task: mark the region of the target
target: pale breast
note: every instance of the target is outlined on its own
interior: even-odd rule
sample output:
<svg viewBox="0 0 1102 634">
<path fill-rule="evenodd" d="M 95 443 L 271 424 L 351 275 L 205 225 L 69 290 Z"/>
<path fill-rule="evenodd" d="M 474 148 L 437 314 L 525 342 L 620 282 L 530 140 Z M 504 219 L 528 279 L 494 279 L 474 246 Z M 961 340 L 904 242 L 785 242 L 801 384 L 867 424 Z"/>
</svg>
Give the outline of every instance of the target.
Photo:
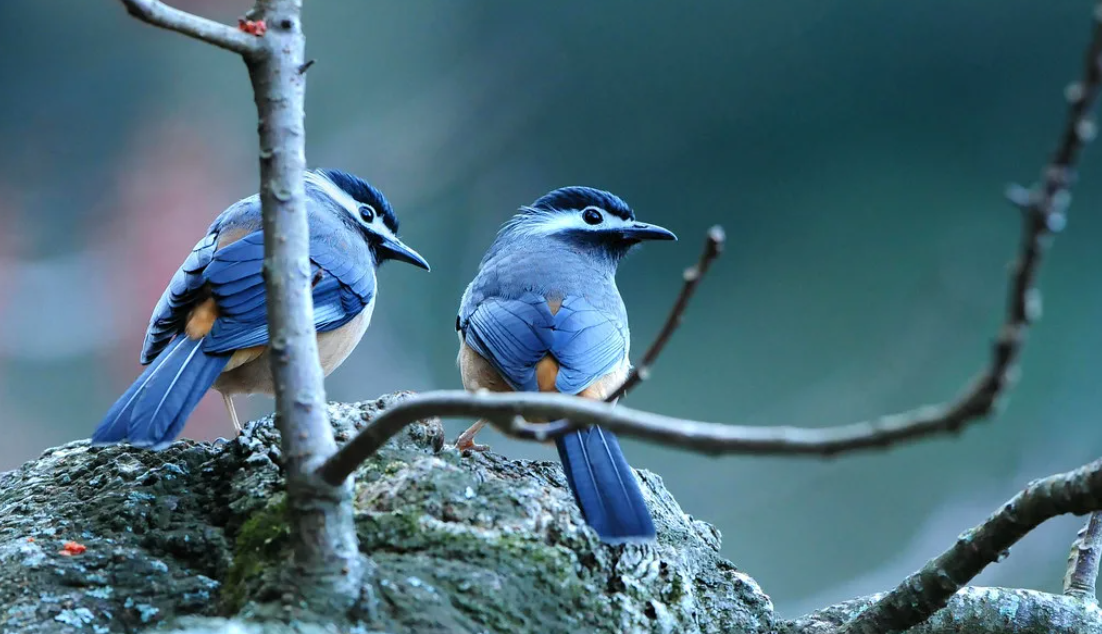
<svg viewBox="0 0 1102 634">
<path fill-rule="evenodd" d="M 267 345 L 238 351 L 231 358 L 231 362 L 212 386 L 224 394 L 274 394 L 274 387 L 270 370 L 270 361 Z M 317 342 L 320 363 L 323 373 L 326 377 L 343 363 L 359 343 L 368 328 L 373 310 L 374 298 L 358 315 L 346 324 L 334 330 L 317 334 Z"/>
<path fill-rule="evenodd" d="M 318 334 L 317 341 L 321 366 L 323 370 L 323 374 L 327 376 L 343 363 L 359 343 L 368 328 L 373 311 L 375 298 L 373 297 L 358 315 L 346 324 L 334 330 Z"/>
</svg>

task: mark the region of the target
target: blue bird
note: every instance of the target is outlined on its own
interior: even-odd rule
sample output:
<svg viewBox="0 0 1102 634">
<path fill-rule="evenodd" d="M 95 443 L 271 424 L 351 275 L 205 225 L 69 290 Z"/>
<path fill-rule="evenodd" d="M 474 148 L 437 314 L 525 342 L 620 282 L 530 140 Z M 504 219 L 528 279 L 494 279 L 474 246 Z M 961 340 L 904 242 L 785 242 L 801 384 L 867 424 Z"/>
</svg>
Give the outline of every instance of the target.
<svg viewBox="0 0 1102 634">
<path fill-rule="evenodd" d="M 458 362 L 465 390 L 558 392 L 603 400 L 621 384 L 629 372 L 630 337 L 626 310 L 614 280 L 617 266 L 631 248 L 646 240 L 677 240 L 673 233 L 661 227 L 636 221 L 634 212 L 622 199 L 608 192 L 586 187 L 565 187 L 548 193 L 520 211 L 504 225 L 481 262 L 479 271 L 464 293 L 456 322 L 460 343 Z M 570 487 L 586 521 L 606 543 L 646 541 L 655 538 L 655 529 L 639 485 L 613 434 L 599 427 L 589 427 L 556 439 L 556 446 Z M 484 449 L 472 440 L 485 421 L 479 421 L 458 437 L 457 448 Z"/>
<path fill-rule="evenodd" d="M 221 393 L 235 429 L 241 430 L 231 397 L 235 394 L 274 393 L 270 369 L 263 261 L 264 254 L 259 195 L 253 195 L 232 205 L 218 216 L 172 278 L 154 310 L 146 333 L 140 361 L 148 367 L 110 409 L 91 437 L 94 445 L 127 441 L 133 445 L 158 449 L 168 446 L 179 434 L 193 409 L 211 386 Z M 391 206 L 382 193 L 362 179 L 342 171 L 322 169 L 305 173 L 306 208 L 310 233 L 309 252 L 315 325 L 321 366 L 326 377 L 344 361 L 365 333 L 372 315 L 376 294 L 376 267 L 387 259 L 401 260 L 428 270 L 428 262 L 397 238 L 398 222 Z"/>
</svg>

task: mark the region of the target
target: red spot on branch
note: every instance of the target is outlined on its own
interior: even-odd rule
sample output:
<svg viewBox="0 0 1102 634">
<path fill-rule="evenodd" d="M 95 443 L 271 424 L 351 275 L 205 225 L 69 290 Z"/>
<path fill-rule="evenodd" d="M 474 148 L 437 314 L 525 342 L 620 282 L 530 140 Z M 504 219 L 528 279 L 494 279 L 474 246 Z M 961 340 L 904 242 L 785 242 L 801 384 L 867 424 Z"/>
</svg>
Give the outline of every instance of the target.
<svg viewBox="0 0 1102 634">
<path fill-rule="evenodd" d="M 265 20 L 258 20 L 256 21 L 239 18 L 238 23 L 238 28 L 243 32 L 259 37 L 263 36 L 266 32 L 267 28 Z"/>
<path fill-rule="evenodd" d="M 86 546 L 74 541 L 68 541 L 63 545 L 62 550 L 59 551 L 59 554 L 65 556 L 73 556 L 82 554 L 87 550 Z"/>
</svg>

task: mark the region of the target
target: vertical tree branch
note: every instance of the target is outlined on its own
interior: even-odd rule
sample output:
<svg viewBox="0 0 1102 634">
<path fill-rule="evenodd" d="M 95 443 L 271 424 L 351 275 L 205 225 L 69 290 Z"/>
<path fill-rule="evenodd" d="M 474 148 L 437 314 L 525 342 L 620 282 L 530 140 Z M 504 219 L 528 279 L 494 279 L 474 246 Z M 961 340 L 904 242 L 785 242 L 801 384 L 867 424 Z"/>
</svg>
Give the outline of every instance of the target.
<svg viewBox="0 0 1102 634">
<path fill-rule="evenodd" d="M 1070 552 L 1067 571 L 1064 581 L 1064 594 L 1092 602 L 1096 602 L 1096 588 L 1100 557 L 1102 553 L 1102 513 L 1096 511 L 1091 514 L 1083 528 L 1079 530 Z"/>
<path fill-rule="evenodd" d="M 350 482 L 332 486 L 313 474 L 316 467 L 337 449 L 329 422 L 313 317 L 304 176 L 306 168 L 305 151 L 304 106 L 306 75 L 298 71 L 304 63 L 305 40 L 301 22 L 302 0 L 257 0 L 257 15 L 267 23 L 263 54 L 247 59 L 258 115 L 261 197 L 265 243 L 264 267 L 270 337 L 270 361 L 276 392 L 276 421 L 281 434 L 288 493 L 288 519 L 292 526 L 296 572 L 309 582 L 299 586 L 313 606 L 345 601 L 347 609 L 358 595 L 361 569 L 352 517 Z"/>
<path fill-rule="evenodd" d="M 295 558 L 290 587 L 318 614 L 335 615 L 347 611 L 359 599 L 363 571 L 352 517 L 351 484 L 343 479 L 331 485 L 315 474 L 316 467 L 337 450 L 329 422 L 316 339 L 310 283 L 309 240 L 304 181 L 305 161 L 304 99 L 305 91 L 304 37 L 301 21 L 302 0 L 258 0 L 249 17 L 262 28 L 236 29 L 172 8 L 156 0 L 121 0 L 131 14 L 140 20 L 241 54 L 248 68 L 258 114 L 260 188 L 265 244 L 264 273 L 267 297 L 270 359 L 276 394 L 276 418 L 281 438 L 287 488 L 287 507 Z"/>
</svg>

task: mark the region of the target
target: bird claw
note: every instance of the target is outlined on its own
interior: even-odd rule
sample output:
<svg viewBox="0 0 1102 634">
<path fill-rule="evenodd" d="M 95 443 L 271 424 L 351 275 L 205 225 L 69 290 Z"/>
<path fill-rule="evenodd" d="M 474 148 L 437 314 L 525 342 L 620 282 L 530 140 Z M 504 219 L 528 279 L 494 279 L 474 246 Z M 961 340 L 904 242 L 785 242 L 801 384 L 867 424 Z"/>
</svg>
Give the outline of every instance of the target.
<svg viewBox="0 0 1102 634">
<path fill-rule="evenodd" d="M 478 444 L 474 442 L 473 438 L 461 435 L 457 440 L 455 444 L 456 449 L 461 452 L 473 451 L 476 452 L 484 452 L 490 449 L 489 445 Z"/>
</svg>

